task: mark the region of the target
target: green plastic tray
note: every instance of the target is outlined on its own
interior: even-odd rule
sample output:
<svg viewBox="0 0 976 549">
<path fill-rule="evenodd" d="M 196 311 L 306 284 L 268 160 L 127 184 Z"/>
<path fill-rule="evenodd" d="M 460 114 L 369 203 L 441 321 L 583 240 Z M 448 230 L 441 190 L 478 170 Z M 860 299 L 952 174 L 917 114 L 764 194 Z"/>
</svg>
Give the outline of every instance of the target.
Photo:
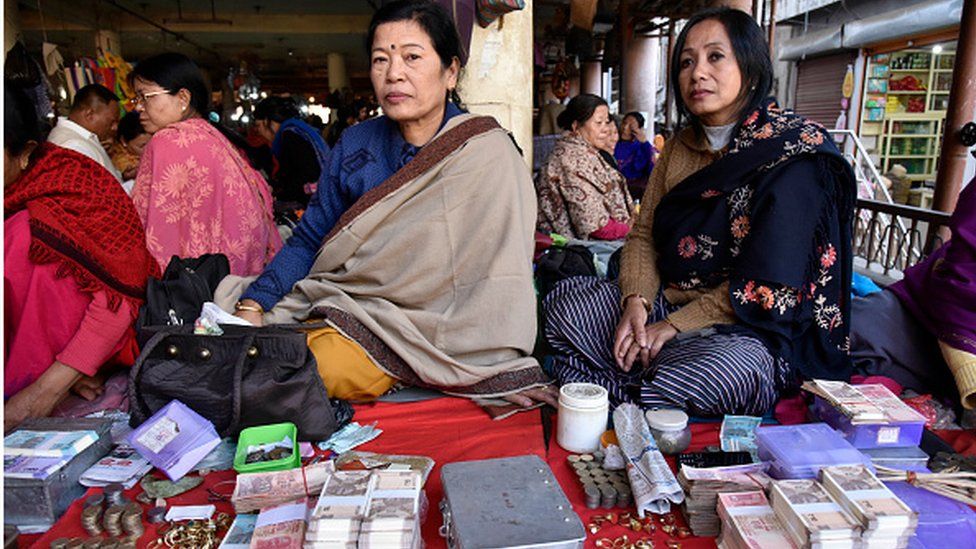
<svg viewBox="0 0 976 549">
<path fill-rule="evenodd" d="M 300 467 L 301 459 L 297 436 L 297 427 L 292 423 L 287 422 L 246 428 L 240 432 L 234 462 L 234 469 L 239 473 L 248 473 L 287 470 Z M 289 436 L 293 443 L 292 453 L 290 457 L 275 460 L 252 463 L 245 463 L 248 446 L 272 443 L 280 441 Z"/>
</svg>

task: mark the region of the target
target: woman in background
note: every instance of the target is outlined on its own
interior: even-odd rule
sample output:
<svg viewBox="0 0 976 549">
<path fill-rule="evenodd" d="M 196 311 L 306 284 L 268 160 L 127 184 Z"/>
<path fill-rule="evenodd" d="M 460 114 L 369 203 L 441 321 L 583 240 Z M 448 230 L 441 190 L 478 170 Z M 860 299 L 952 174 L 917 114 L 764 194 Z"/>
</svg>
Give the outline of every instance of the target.
<svg viewBox="0 0 976 549">
<path fill-rule="evenodd" d="M 630 229 L 633 203 L 625 188 L 624 177 L 599 154 L 607 145 L 612 123 L 607 104 L 602 98 L 591 94 L 582 94 L 572 99 L 558 118 L 558 123 L 565 133 L 556 144 L 537 176 L 536 188 L 539 204 L 538 230 L 544 233 L 556 233 L 575 239 L 617 240 L 624 238 Z"/>
<path fill-rule="evenodd" d="M 633 200 L 641 200 L 647 185 L 648 179 L 654 166 L 654 157 L 656 150 L 648 141 L 644 132 L 645 119 L 640 112 L 630 112 L 625 115 L 621 124 L 620 139 L 616 144 L 614 155 L 618 163 L 619 169 L 627 180 L 627 186 Z"/>
<path fill-rule="evenodd" d="M 159 275 L 157 265 L 147 250 L 143 229 L 131 201 L 110 173 L 85 155 L 43 142 L 33 106 L 27 96 L 7 81 L 4 92 L 4 337 L 4 422 L 5 432 L 27 418 L 47 416 L 71 390 L 90 400 L 101 394 L 101 383 L 96 376 L 104 366 L 132 364 L 138 354 L 132 326 L 144 296 L 147 277 Z"/>
<path fill-rule="evenodd" d="M 186 56 L 176 53 L 165 53 L 144 60 L 129 74 L 136 94 L 135 101 L 143 127 L 153 136 L 145 149 L 132 194 L 136 208 L 145 226 L 148 248 L 161 267 L 165 268 L 172 256 L 196 257 L 209 253 L 221 253 L 228 257 L 232 274 L 247 275 L 260 273 L 281 246 L 281 240 L 272 216 L 272 200 L 268 185 L 234 146 L 204 118 L 208 110 L 209 94 L 199 68 Z"/>
<path fill-rule="evenodd" d="M 325 171 L 329 150 L 328 146 L 317 130 L 299 118 L 300 113 L 293 99 L 280 97 L 268 97 L 258 104 L 253 114 L 258 133 L 271 144 L 271 150 L 277 162 L 277 169 L 273 175 L 272 182 L 275 198 L 278 202 L 291 205 L 295 208 L 304 209 L 307 205 Z"/>
<path fill-rule="evenodd" d="M 119 122 L 116 141 L 109 150 L 110 155 L 113 163 L 123 176 L 123 186 L 130 195 L 136 177 L 143 152 L 151 137 L 144 129 L 139 119 L 139 113 L 133 111 L 126 114 Z"/>
</svg>

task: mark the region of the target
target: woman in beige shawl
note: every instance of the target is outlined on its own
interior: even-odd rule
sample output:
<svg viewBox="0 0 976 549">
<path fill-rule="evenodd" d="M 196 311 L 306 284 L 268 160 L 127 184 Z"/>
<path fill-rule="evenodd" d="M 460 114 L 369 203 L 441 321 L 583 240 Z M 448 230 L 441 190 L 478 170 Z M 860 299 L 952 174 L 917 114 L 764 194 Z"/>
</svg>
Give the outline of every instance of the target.
<svg viewBox="0 0 976 549">
<path fill-rule="evenodd" d="M 330 396 L 361 400 L 378 397 L 398 381 L 468 397 L 502 397 L 517 404 L 555 403 L 554 393 L 537 362 L 530 355 L 537 331 L 531 267 L 536 206 L 529 172 L 508 134 L 491 118 L 463 113 L 453 101 L 461 57 L 460 41 L 450 17 L 435 3 L 394 2 L 377 11 L 369 28 L 372 85 L 386 115 L 346 129 L 329 158 L 327 184 L 320 185 L 294 235 L 261 276 L 242 295 L 234 280 L 225 281 L 217 292 L 222 304 L 236 303 L 236 314 L 254 323 L 287 323 L 323 317 L 330 327 L 310 334 L 309 341 Z"/>
</svg>

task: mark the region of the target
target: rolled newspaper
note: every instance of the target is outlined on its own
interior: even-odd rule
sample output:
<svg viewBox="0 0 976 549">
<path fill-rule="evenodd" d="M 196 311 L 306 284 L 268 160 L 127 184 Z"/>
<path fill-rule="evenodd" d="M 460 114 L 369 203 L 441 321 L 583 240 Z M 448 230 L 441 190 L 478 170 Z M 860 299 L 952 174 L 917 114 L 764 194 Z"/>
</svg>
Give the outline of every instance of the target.
<svg viewBox="0 0 976 549">
<path fill-rule="evenodd" d="M 614 428 L 626 462 L 627 472 L 638 514 L 643 518 L 648 512 L 661 514 L 669 512 L 671 503 L 678 504 L 684 502 L 684 494 L 678 482 L 656 445 L 641 409 L 634 404 L 621 404 L 613 413 Z"/>
</svg>

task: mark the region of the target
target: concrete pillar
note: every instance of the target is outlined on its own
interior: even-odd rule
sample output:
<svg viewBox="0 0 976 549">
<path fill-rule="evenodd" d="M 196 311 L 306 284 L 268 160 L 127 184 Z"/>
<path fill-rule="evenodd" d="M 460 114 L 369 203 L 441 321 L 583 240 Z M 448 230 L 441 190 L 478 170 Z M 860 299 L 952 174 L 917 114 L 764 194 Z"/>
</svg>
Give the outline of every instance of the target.
<svg viewBox="0 0 976 549">
<path fill-rule="evenodd" d="M 581 69 L 581 93 L 587 93 L 602 96 L 602 63 L 599 61 L 583 61 Z"/>
<path fill-rule="evenodd" d="M 327 57 L 328 82 L 330 92 L 343 89 L 349 86 L 349 82 L 344 55 L 339 53 L 329 53 Z"/>
<path fill-rule="evenodd" d="M 121 43 L 119 33 L 111 30 L 98 30 L 95 34 L 95 41 L 96 51 L 109 52 L 118 56 L 122 57 Z"/>
<path fill-rule="evenodd" d="M 14 1 L 6 1 L 4 4 L 4 53 L 8 52 L 15 44 L 21 33 L 20 16 L 19 18 L 18 2 Z"/>
<path fill-rule="evenodd" d="M 499 21 L 495 21 L 488 28 L 474 27 L 469 51 L 471 55 L 464 70 L 458 87 L 458 92 L 467 108 L 473 113 L 492 116 L 505 128 L 511 132 L 523 152 L 526 165 L 532 166 L 532 123 L 533 41 L 533 0 L 527 0 L 525 8 L 505 15 L 503 29 L 499 29 Z"/>
<path fill-rule="evenodd" d="M 624 52 L 623 65 L 623 73 L 624 87 L 621 108 L 621 112 L 638 111 L 643 112 L 648 123 L 646 131 L 649 136 L 654 134 L 653 125 L 655 113 L 660 51 L 658 38 L 645 37 L 637 35 L 631 38 L 628 49 Z"/>
</svg>

